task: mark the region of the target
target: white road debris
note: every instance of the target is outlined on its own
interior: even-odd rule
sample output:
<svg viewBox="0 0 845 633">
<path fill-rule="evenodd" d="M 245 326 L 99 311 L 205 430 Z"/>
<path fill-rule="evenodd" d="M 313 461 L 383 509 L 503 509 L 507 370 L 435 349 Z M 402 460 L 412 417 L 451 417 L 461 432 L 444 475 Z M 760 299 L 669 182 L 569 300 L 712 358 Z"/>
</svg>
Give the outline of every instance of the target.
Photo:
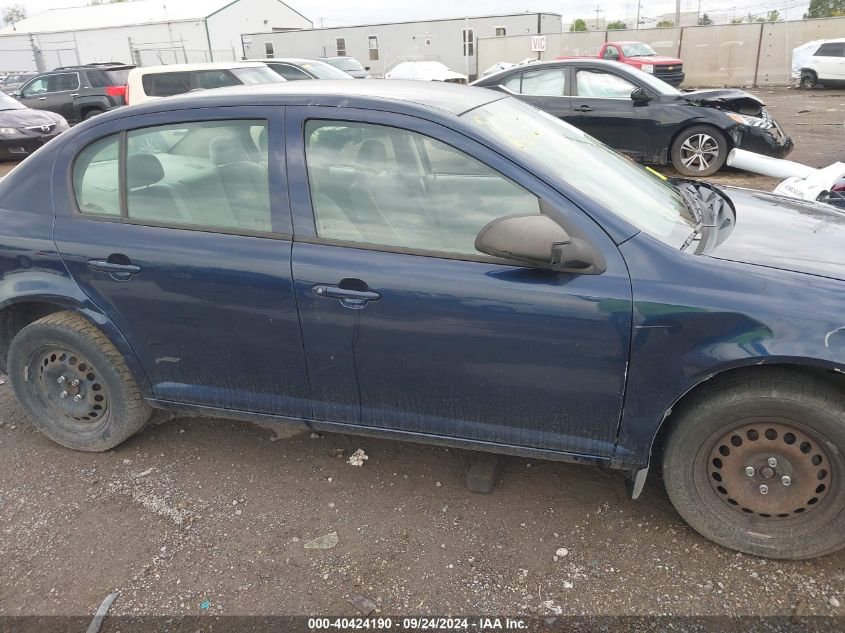
<svg viewBox="0 0 845 633">
<path fill-rule="evenodd" d="M 364 463 L 364 461 L 370 459 L 363 450 L 359 448 L 349 457 L 348 462 L 349 465 L 361 467 Z"/>
</svg>

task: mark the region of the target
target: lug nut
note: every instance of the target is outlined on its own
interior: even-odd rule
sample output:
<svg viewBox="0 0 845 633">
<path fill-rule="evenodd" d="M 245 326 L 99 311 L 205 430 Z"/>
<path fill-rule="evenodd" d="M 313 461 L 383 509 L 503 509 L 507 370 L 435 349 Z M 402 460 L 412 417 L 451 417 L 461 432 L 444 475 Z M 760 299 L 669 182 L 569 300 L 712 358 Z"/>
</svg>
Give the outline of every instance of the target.
<svg viewBox="0 0 845 633">
<path fill-rule="evenodd" d="M 781 479 L 783 485 L 786 486 L 790 486 L 791 484 L 791 477 L 786 475 L 784 475 Z"/>
<path fill-rule="evenodd" d="M 752 477 L 755 475 L 755 471 L 754 467 L 750 466 L 746 467 L 745 472 L 748 477 Z"/>
<path fill-rule="evenodd" d="M 772 457 L 769 457 L 767 461 L 768 465 L 772 468 L 776 468 L 777 466 L 777 462 L 776 458 Z"/>
<path fill-rule="evenodd" d="M 74 379 L 71 383 L 72 384 L 70 385 L 75 387 L 79 385 L 79 381 L 78 379 Z"/>
<path fill-rule="evenodd" d="M 61 377 L 57 378 L 57 382 L 60 384 L 63 384 L 65 381 L 66 380 L 64 376 L 59 376 Z"/>
<path fill-rule="evenodd" d="M 768 494 L 768 486 L 764 484 L 761 484 L 759 488 L 759 492 L 764 495 Z"/>
<path fill-rule="evenodd" d="M 77 395 L 73 397 L 73 401 L 76 402 L 80 401 L 82 397 L 80 394 L 77 394 Z"/>
<path fill-rule="evenodd" d="M 59 393 L 59 397 L 63 399 L 64 398 L 68 395 L 66 391 L 63 391 Z"/>
</svg>

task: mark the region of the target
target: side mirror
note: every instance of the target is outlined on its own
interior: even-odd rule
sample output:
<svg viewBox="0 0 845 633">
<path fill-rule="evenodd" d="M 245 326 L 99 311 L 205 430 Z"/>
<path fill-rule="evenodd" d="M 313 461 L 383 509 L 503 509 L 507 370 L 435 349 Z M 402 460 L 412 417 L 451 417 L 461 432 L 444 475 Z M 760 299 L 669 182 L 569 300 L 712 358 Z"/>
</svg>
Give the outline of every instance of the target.
<svg viewBox="0 0 845 633">
<path fill-rule="evenodd" d="M 534 214 L 502 217 L 490 222 L 477 234 L 475 248 L 480 252 L 532 266 L 563 272 L 582 274 L 600 274 L 607 268 L 604 260 L 595 248 L 585 240 L 572 236 L 549 216 Z"/>
<path fill-rule="evenodd" d="M 636 88 L 631 92 L 631 97 L 632 101 L 641 103 L 651 101 L 651 95 L 643 88 Z"/>
<path fill-rule="evenodd" d="M 363 70 L 370 71 L 370 67 L 368 66 L 363 68 L 365 69 Z"/>
<path fill-rule="evenodd" d="M 14 98 L 18 98 L 22 97 L 22 93 L 19 91 L 15 91 L 13 92 L 12 92 L 10 96 L 11 96 Z"/>
</svg>

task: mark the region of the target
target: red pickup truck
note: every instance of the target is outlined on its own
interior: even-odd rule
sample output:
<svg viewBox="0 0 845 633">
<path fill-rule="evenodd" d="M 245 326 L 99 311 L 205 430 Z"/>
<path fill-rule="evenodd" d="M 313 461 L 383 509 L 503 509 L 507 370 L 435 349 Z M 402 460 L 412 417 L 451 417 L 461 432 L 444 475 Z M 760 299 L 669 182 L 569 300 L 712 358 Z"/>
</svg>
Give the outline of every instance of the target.
<svg viewBox="0 0 845 633">
<path fill-rule="evenodd" d="M 676 87 L 682 83 L 684 78 L 683 63 L 681 59 L 658 55 L 647 43 L 632 41 L 618 41 L 616 42 L 606 42 L 599 51 L 597 58 L 602 59 L 616 61 L 641 69 Z M 558 59 L 570 59 L 573 57 L 558 57 Z"/>
</svg>

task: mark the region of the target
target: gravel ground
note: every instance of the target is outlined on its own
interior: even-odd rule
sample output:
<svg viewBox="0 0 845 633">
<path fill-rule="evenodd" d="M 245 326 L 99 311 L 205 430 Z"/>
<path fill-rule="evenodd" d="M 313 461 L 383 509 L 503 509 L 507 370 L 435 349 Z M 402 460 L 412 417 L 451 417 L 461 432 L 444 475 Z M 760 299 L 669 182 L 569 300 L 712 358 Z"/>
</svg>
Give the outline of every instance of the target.
<svg viewBox="0 0 845 633">
<path fill-rule="evenodd" d="M 361 594 L 385 614 L 421 613 L 643 615 L 793 615 L 845 615 L 845 551 L 811 562 L 777 562 L 741 555 L 711 544 L 687 527 L 672 509 L 658 477 L 652 477 L 640 502 L 626 501 L 621 475 L 587 467 L 510 458 L 493 495 L 471 495 L 462 484 L 473 453 L 342 435 L 280 434 L 245 423 L 200 419 L 177 419 L 153 425 L 115 450 L 102 454 L 77 453 L 56 446 L 35 430 L 22 413 L 7 383 L 0 386 L 0 615 L 92 615 L 108 592 L 121 592 L 110 611 L 113 615 L 294 614 L 361 615 L 348 599 Z M 845 91 L 795 92 L 781 89 L 757 91 L 797 143 L 793 158 L 819 167 L 844 158 Z M 766 188 L 768 179 L 730 172 L 712 180 Z M 334 455 L 339 449 L 347 457 L 360 448 L 370 458 L 357 468 Z M 312 539 L 335 534 L 338 543 L 326 550 L 306 547 Z"/>
</svg>

